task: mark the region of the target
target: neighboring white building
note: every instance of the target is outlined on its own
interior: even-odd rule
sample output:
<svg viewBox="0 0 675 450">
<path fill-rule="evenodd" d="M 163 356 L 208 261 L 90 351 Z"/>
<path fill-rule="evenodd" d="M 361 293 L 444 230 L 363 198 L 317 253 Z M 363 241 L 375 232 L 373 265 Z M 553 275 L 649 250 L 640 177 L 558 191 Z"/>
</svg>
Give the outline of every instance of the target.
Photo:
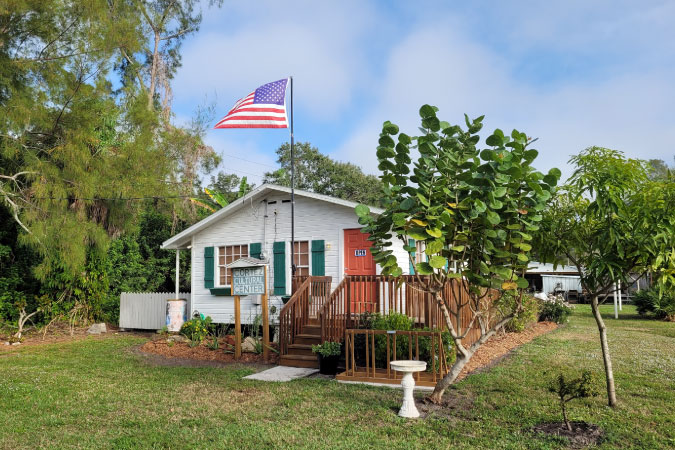
<svg viewBox="0 0 675 450">
<path fill-rule="evenodd" d="M 187 308 L 190 313 L 197 311 L 218 323 L 234 323 L 234 302 L 230 289 L 229 272 L 223 267 L 244 255 L 269 260 L 270 317 L 275 318 L 283 305 L 280 297 L 291 294 L 291 209 L 290 188 L 269 184 L 265 184 L 164 242 L 162 249 L 191 250 L 191 301 Z M 332 276 L 333 289 L 345 275 L 372 275 L 380 272 L 369 251 L 370 244 L 363 233 L 354 210 L 358 203 L 295 189 L 295 207 L 296 275 Z M 241 298 L 241 319 L 244 324 L 251 323 L 260 312 L 260 296 L 249 296 Z M 408 256 L 399 240 L 394 242 L 392 247 L 402 269 L 407 272 L 410 266 Z M 381 209 L 371 208 L 372 214 L 381 214 Z"/>
</svg>

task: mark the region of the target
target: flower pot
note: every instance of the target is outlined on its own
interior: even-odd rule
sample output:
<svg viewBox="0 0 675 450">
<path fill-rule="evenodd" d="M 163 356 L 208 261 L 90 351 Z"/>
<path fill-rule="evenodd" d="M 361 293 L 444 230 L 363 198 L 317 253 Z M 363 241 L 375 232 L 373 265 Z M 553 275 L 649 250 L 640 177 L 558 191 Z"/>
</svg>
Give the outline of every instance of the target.
<svg viewBox="0 0 675 450">
<path fill-rule="evenodd" d="M 327 356 L 323 356 L 320 354 L 318 354 L 319 366 L 319 373 L 326 375 L 336 375 L 337 373 L 340 357 L 339 355 Z"/>
</svg>

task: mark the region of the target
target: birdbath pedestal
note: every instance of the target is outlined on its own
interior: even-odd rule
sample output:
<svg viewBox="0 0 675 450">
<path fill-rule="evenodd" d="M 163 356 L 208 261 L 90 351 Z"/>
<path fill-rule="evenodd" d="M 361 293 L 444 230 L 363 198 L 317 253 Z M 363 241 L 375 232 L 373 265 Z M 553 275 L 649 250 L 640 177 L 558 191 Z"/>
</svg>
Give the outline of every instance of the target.
<svg viewBox="0 0 675 450">
<path fill-rule="evenodd" d="M 413 392 L 415 384 L 413 373 L 426 370 L 427 363 L 423 361 L 407 360 L 399 360 L 395 361 L 391 361 L 390 366 L 393 370 L 404 373 L 401 381 L 401 385 L 403 389 L 403 402 L 398 415 L 401 417 L 410 418 L 418 418 L 420 414 L 415 405 L 415 401 L 413 396 Z"/>
</svg>

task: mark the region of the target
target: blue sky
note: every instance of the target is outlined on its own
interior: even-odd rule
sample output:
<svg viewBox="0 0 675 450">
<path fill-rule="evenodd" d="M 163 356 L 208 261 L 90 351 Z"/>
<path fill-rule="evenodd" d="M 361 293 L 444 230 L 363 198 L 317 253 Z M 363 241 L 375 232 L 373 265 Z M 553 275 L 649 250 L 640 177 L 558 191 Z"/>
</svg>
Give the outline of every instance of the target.
<svg viewBox="0 0 675 450">
<path fill-rule="evenodd" d="M 568 176 L 567 159 L 591 144 L 623 150 L 630 157 L 672 159 L 675 152 L 675 23 L 675 2 L 671 1 L 475 1 L 467 2 L 279 1 L 226 2 L 220 10 L 204 6 L 204 20 L 200 31 L 186 40 L 183 49 L 183 65 L 173 82 L 174 110 L 178 121 L 186 121 L 200 104 L 216 101 L 218 120 L 237 100 L 262 84 L 292 75 L 295 81 L 295 141 L 308 141 L 333 158 L 358 164 L 367 172 L 377 174 L 375 148 L 382 122 L 389 119 L 411 135 L 417 131 L 419 107 L 425 102 L 440 107 L 439 117 L 451 123 L 461 123 L 465 112 L 471 117 L 486 114 L 484 137 L 495 128 L 518 129 L 540 139 L 535 146 L 541 153 L 535 164 L 543 171 L 557 166 Z M 209 130 L 206 139 L 224 159 L 219 170 L 247 175 L 250 181 L 259 184 L 263 173 L 276 167 L 274 150 L 288 139 L 288 130 Z"/>
</svg>

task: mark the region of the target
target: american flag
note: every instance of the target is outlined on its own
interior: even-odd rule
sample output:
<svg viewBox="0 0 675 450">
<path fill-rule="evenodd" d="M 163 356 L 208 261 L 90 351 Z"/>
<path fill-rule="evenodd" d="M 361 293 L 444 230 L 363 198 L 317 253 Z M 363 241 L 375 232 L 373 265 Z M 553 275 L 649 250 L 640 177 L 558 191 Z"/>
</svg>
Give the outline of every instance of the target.
<svg viewBox="0 0 675 450">
<path fill-rule="evenodd" d="M 245 97 L 237 101 L 228 114 L 217 123 L 214 128 L 288 128 L 288 123 L 285 105 L 285 95 L 288 79 L 284 79 L 266 84 L 260 87 Z"/>
</svg>

